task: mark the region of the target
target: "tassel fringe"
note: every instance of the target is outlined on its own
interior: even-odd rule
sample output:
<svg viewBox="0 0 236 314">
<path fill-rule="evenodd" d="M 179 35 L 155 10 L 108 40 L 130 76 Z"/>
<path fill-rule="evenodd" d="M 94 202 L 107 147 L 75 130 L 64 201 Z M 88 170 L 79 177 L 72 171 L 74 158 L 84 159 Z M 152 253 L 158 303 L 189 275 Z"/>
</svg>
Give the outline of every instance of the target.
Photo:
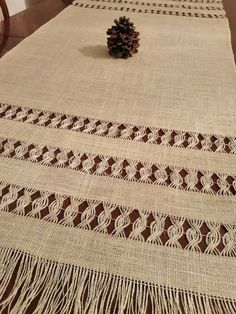
<svg viewBox="0 0 236 314">
<path fill-rule="evenodd" d="M 43 313 L 48 314 L 102 314 L 106 313 L 141 314 L 170 314 L 168 313 L 205 314 L 211 313 L 218 314 L 231 314 L 236 313 L 236 304 L 232 300 L 202 295 L 195 293 L 157 285 L 136 281 L 128 278 L 124 278 L 106 273 L 78 267 L 71 265 L 58 263 L 50 261 L 21 252 L 17 250 L 2 248 L 0 251 L 0 313 L 21 314 L 26 314 L 30 313 L 39 314 Z"/>
</svg>

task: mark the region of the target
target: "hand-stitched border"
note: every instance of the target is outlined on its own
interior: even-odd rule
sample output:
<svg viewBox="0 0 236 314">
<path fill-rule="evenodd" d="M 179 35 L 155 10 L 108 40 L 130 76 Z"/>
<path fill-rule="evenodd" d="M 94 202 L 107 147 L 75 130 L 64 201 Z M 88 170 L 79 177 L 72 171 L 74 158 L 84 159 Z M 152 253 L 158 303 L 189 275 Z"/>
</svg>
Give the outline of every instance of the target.
<svg viewBox="0 0 236 314">
<path fill-rule="evenodd" d="M 97 118 L 85 117 L 49 111 L 45 111 L 38 109 L 5 104 L 0 102 L 0 118 L 15 121 L 31 124 L 43 127 L 66 130 L 104 137 L 121 139 L 125 140 L 136 141 L 149 144 L 186 149 L 193 149 L 218 153 L 236 154 L 236 137 L 224 136 L 214 134 L 208 134 L 186 131 L 144 126 L 137 125 L 120 122 L 102 120 Z"/>
<path fill-rule="evenodd" d="M 154 7 L 147 8 L 148 4 L 145 5 L 145 8 L 142 8 L 142 4 L 138 6 L 134 0 L 133 4 L 128 5 L 117 2 L 118 3 L 112 3 L 105 5 L 103 1 L 98 0 L 100 4 L 94 4 L 93 2 L 89 3 L 86 1 L 85 3 L 81 2 L 84 0 L 77 0 L 72 4 L 81 8 L 97 9 L 102 10 L 111 10 L 127 12 L 141 13 L 156 14 L 168 15 L 177 16 L 187 17 L 208 18 L 225 18 L 225 12 L 222 7 L 219 12 L 217 12 L 218 8 L 217 5 L 214 10 L 207 7 L 203 8 L 199 7 L 196 9 L 191 10 L 191 8 L 177 7 L 177 5 L 173 7 L 167 4 L 165 5 L 157 3 L 156 7 L 161 9 L 156 10 L 152 8 Z M 207 10 L 210 13 L 206 13 Z"/>
<path fill-rule="evenodd" d="M 92 175 L 105 176 L 112 178 L 126 180 L 137 183 L 152 184 L 172 188 L 176 188 L 182 190 L 221 196 L 223 195 L 232 196 L 236 195 L 236 179 L 235 175 L 225 174 L 221 174 L 203 170 L 190 169 L 179 167 L 133 160 L 111 156 L 107 156 L 84 152 L 76 152 L 72 150 L 47 145 L 43 146 L 10 138 L 0 138 L 0 157 L 4 157 L 24 160 L 51 167 L 60 167 Z"/>
<path fill-rule="evenodd" d="M 236 228 L 232 225 L 225 225 L 213 222 L 176 217 L 155 211 L 147 212 L 132 208 L 92 200 L 75 198 L 70 196 L 32 189 L 20 186 L 9 184 L 5 182 L 0 182 L 0 211 L 8 212 L 15 214 L 44 220 L 53 223 L 68 227 L 82 228 L 111 235 L 111 236 L 124 237 L 134 240 L 143 241 L 154 244 L 168 246 L 210 254 L 232 257 L 236 257 L 236 248 L 235 244 Z"/>
</svg>

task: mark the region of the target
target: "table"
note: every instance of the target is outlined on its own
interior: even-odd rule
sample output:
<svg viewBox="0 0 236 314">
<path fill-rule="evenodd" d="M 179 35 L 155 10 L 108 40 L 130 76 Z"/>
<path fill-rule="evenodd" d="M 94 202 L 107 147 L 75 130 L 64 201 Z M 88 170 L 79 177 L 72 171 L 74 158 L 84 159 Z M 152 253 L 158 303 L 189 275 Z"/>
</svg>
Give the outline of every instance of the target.
<svg viewBox="0 0 236 314">
<path fill-rule="evenodd" d="M 231 37 L 232 47 L 234 52 L 235 62 L 236 64 L 236 1 L 228 0 L 223 0 L 224 7 L 228 18 L 231 32 Z"/>
<path fill-rule="evenodd" d="M 68 5 L 73 1 L 71 0 L 28 0 L 26 9 L 10 17 L 5 0 L 0 0 L 1 7 L 4 14 L 4 21 L 0 21 L 0 57 L 15 46 L 25 38 L 30 35 L 41 26 L 60 12 Z"/>
</svg>

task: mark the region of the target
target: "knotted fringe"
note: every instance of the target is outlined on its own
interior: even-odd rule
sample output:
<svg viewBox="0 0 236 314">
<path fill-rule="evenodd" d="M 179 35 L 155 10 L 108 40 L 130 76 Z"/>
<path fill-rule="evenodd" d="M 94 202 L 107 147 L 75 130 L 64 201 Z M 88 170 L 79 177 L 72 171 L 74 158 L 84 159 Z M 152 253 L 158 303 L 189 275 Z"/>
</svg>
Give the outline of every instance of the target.
<svg viewBox="0 0 236 314">
<path fill-rule="evenodd" d="M 231 300 L 222 299 L 213 297 L 137 281 L 101 272 L 78 267 L 66 264 L 62 264 L 37 257 L 15 250 L 3 248 L 0 251 L 0 313 L 23 314 L 27 313 L 64 314 L 94 313 L 99 314 L 109 313 L 138 314 L 154 313 L 159 314 L 179 313 L 200 314 L 215 313 L 220 314 L 224 313 L 231 314 L 236 313 L 236 304 Z"/>
</svg>

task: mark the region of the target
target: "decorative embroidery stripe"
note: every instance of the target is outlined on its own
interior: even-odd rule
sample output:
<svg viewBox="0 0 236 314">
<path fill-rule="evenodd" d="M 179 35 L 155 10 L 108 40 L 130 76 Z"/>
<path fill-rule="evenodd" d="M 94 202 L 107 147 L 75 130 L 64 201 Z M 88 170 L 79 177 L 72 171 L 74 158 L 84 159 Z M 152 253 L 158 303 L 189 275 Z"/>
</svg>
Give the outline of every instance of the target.
<svg viewBox="0 0 236 314">
<path fill-rule="evenodd" d="M 211 9 L 208 7 L 201 7 L 193 8 L 189 5 L 184 8 L 183 5 L 177 5 L 173 6 L 170 4 L 156 3 L 156 8 L 161 8 L 157 10 L 152 7 L 148 8 L 149 5 L 148 2 L 143 4 L 135 1 L 131 4 L 126 5 L 125 3 L 123 4 L 117 0 L 112 1 L 109 5 L 104 5 L 104 1 L 96 0 L 98 2 L 102 4 L 96 4 L 90 3 L 86 1 L 83 4 L 83 0 L 76 0 L 73 4 L 78 7 L 85 8 L 105 10 L 116 10 L 126 12 L 144 13 L 153 14 L 157 14 L 177 16 L 187 17 L 210 18 L 225 18 L 225 13 L 223 9 L 219 9 L 222 11 L 217 13 L 218 7 Z M 142 6 L 146 6 L 143 9 Z"/>
<path fill-rule="evenodd" d="M 223 153 L 236 154 L 236 137 L 228 137 L 212 134 L 204 134 L 193 132 L 141 126 L 131 124 L 108 121 L 93 118 L 83 117 L 55 112 L 41 110 L 24 107 L 16 106 L 0 103 L 0 118 L 9 120 L 22 122 L 39 126 L 44 127 L 67 130 L 88 134 L 111 138 L 117 138 L 127 140 L 136 141 L 149 144 L 186 149 L 193 149 L 218 153 Z"/>
<path fill-rule="evenodd" d="M 139 183 L 152 184 L 188 191 L 205 193 L 215 195 L 225 195 L 232 196 L 236 194 L 236 177 L 228 174 L 220 174 L 203 170 L 188 169 L 174 166 L 162 165 L 137 161 L 110 156 L 98 155 L 85 152 L 75 152 L 71 150 L 57 147 L 47 146 L 42 146 L 14 139 L 10 139 L 0 138 L 0 156 L 28 161 L 52 167 L 61 167 L 93 175 L 103 176 L 135 182 Z"/>
<path fill-rule="evenodd" d="M 236 235 L 236 228 L 232 225 L 225 225 L 213 222 L 207 222 L 199 220 L 194 220 L 171 216 L 157 212 L 147 212 L 121 206 L 91 200 L 74 198 L 72 197 L 8 184 L 0 181 L 0 211 L 9 212 L 19 215 L 41 219 L 50 222 L 60 224 L 67 227 L 73 227 L 86 229 L 119 237 L 125 237 L 134 240 L 143 241 L 159 245 L 168 246 L 210 254 L 235 257 L 236 253 L 235 239 Z"/>
<path fill-rule="evenodd" d="M 178 4 L 174 3 L 174 4 L 167 3 L 149 2 L 138 1 L 118 0 L 87 0 L 91 2 L 113 3 L 137 6 L 145 6 L 165 8 L 177 9 L 196 10 L 217 10 L 221 11 L 223 10 L 223 6 L 214 6 L 207 4 L 202 4 L 198 5 L 194 4 Z M 82 1 L 78 1 L 78 6 L 81 2 Z"/>
</svg>

